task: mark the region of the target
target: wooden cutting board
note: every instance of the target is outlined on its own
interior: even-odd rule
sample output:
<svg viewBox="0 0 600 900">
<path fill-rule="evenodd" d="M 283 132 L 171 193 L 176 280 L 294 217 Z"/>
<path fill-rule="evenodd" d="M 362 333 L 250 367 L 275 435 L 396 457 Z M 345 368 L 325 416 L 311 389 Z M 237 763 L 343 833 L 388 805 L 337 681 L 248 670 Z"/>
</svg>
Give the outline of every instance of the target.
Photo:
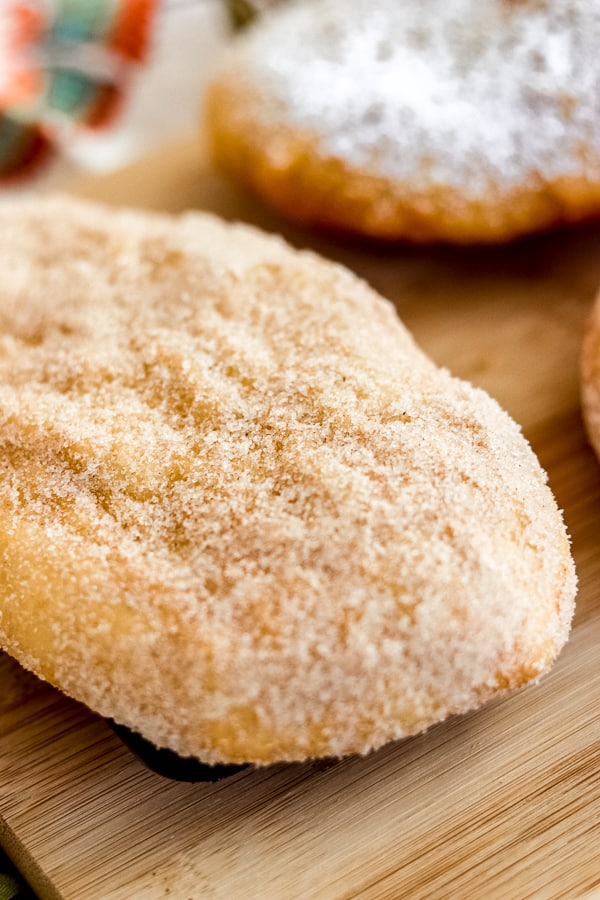
<svg viewBox="0 0 600 900">
<path fill-rule="evenodd" d="M 519 421 L 546 469 L 570 530 L 581 583 L 571 640 L 553 670 L 539 685 L 361 759 L 279 766 L 246 773 L 214 785 L 172 783 L 144 769 L 100 719 L 25 673 L 7 657 L 0 657 L 0 839 L 42 897 L 75 900 L 142 898 L 386 898 L 567 898 L 587 895 L 600 885 L 600 468 L 585 440 L 578 404 L 578 358 L 584 317 L 600 284 L 600 227 L 554 234 L 506 248 L 472 250 L 384 248 L 317 238 L 284 224 L 219 179 L 208 166 L 196 139 L 190 138 L 123 172 L 74 185 L 75 192 L 104 200 L 160 209 L 204 208 L 283 232 L 295 245 L 312 247 L 349 265 L 392 300 L 421 345 L 440 364 L 486 388 Z"/>
</svg>

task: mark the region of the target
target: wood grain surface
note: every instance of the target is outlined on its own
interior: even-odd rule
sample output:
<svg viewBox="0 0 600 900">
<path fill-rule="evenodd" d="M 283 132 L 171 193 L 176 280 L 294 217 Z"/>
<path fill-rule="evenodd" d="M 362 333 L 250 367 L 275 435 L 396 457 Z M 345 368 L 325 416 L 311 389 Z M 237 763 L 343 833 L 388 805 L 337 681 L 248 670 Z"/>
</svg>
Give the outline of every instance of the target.
<svg viewBox="0 0 600 900">
<path fill-rule="evenodd" d="M 393 744 L 364 759 L 276 766 L 242 773 L 216 785 L 174 783 L 148 772 L 125 748 L 102 720 L 21 670 L 7 656 L 0 656 L 0 841 L 26 873 L 41 897 L 68 900 L 123 900 L 131 898 L 282 898 L 563 898 L 595 896 L 600 885 L 600 466 L 586 443 L 579 410 L 578 358 L 584 318 L 600 283 L 600 227 L 552 234 L 504 248 L 463 250 L 379 247 L 315 236 L 286 226 L 211 172 L 197 140 L 189 138 L 120 173 L 73 185 L 76 193 L 104 200 L 160 209 L 204 208 L 283 232 L 296 246 L 310 246 L 350 266 L 391 300 L 424 349 L 441 365 L 489 390 L 520 423 L 544 465 L 571 532 L 580 585 L 572 637 L 552 672 L 537 685 L 467 716 L 452 719 L 415 738 Z"/>
</svg>

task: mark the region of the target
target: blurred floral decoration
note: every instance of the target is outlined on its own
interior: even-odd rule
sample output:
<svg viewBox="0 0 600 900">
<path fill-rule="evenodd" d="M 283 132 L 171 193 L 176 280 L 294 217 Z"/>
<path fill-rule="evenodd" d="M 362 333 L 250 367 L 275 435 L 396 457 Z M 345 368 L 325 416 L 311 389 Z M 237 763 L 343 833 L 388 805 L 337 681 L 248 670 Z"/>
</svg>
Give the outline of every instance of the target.
<svg viewBox="0 0 600 900">
<path fill-rule="evenodd" d="M 19 183 L 23 177 L 39 169 L 82 133 L 88 135 L 110 125 L 123 105 L 131 75 L 146 59 L 150 51 L 153 27 L 159 10 L 167 13 L 187 3 L 206 3 L 210 0 L 0 0 L 0 187 Z M 233 29 L 239 29 L 283 0 L 211 0 L 225 4 Z"/>
<path fill-rule="evenodd" d="M 58 151 L 63 143 L 82 131 L 88 132 L 106 127 L 116 115 L 126 92 L 129 75 L 146 58 L 157 0 L 8 0 L 0 0 L 0 184 L 10 183 L 37 168 Z"/>
<path fill-rule="evenodd" d="M 228 6 L 231 19 L 235 28 L 239 28 L 243 27 L 268 9 L 277 5 L 282 0 L 228 0 Z"/>
</svg>

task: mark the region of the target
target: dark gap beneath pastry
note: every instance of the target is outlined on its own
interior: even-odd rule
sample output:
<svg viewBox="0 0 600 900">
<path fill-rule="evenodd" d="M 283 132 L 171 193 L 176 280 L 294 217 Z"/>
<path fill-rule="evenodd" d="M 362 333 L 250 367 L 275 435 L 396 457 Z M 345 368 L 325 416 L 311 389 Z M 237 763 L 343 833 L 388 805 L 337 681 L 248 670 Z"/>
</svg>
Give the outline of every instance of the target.
<svg viewBox="0 0 600 900">
<path fill-rule="evenodd" d="M 140 735 L 131 731 L 125 727 L 107 718 L 107 722 L 121 740 L 136 757 L 149 769 L 157 774 L 170 779 L 185 782 L 216 782 L 235 775 L 244 770 L 251 767 L 248 765 L 208 765 L 196 759 L 182 757 L 173 751 L 165 748 L 159 748 Z"/>
</svg>

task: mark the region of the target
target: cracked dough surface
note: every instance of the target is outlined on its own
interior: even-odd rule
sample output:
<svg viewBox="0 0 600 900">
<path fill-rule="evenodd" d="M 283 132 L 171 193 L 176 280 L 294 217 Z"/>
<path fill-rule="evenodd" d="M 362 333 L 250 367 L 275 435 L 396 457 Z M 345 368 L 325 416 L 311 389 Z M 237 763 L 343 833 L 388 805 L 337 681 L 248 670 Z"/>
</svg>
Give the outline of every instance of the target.
<svg viewBox="0 0 600 900">
<path fill-rule="evenodd" d="M 181 217 L 112 210 L 63 198 L 0 204 L 0 606 L 0 644 L 27 667 L 93 709 L 144 734 L 157 744 L 211 762 L 266 762 L 368 751 L 539 677 L 549 667 L 569 633 L 576 577 L 565 528 L 541 468 L 515 423 L 487 395 L 438 368 L 417 348 L 390 305 L 348 271 L 251 229 L 196 212 Z"/>
</svg>

